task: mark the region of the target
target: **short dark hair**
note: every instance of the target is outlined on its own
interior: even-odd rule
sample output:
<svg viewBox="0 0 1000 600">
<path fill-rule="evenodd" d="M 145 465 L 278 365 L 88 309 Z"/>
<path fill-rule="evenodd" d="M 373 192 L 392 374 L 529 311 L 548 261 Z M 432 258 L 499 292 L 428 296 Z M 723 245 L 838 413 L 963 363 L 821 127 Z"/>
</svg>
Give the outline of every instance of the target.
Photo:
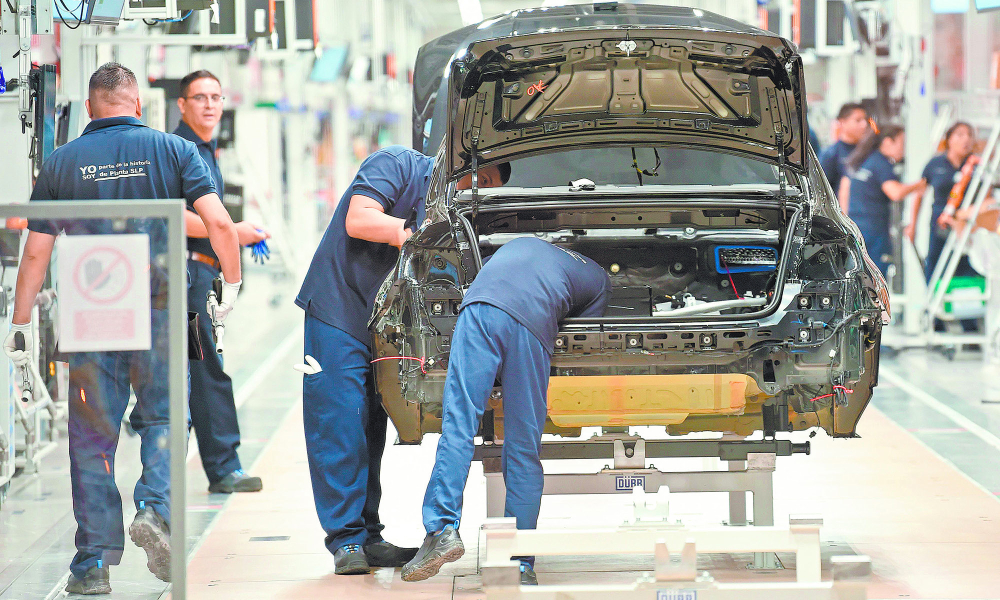
<svg viewBox="0 0 1000 600">
<path fill-rule="evenodd" d="M 89 81 L 89 94 L 93 94 L 96 92 L 102 92 L 106 94 L 114 94 L 125 87 L 134 88 L 138 88 L 137 80 L 133 72 L 126 67 L 116 62 L 108 62 L 98 68 L 92 75 Z"/>
<path fill-rule="evenodd" d="M 186 98 L 191 84 L 198 79 L 208 78 L 212 79 L 221 84 L 221 82 L 214 74 L 207 70 L 202 69 L 190 73 L 181 79 L 180 84 L 180 96 Z"/>
<path fill-rule="evenodd" d="M 511 175 L 511 166 L 509 162 L 505 162 L 503 163 L 499 163 L 497 166 L 500 173 L 502 184 L 506 184 L 509 180 Z"/>
<path fill-rule="evenodd" d="M 840 109 L 837 116 L 837 120 L 842 120 L 846 119 L 857 110 L 863 111 L 867 117 L 867 111 L 860 103 L 845 103 Z"/>
</svg>

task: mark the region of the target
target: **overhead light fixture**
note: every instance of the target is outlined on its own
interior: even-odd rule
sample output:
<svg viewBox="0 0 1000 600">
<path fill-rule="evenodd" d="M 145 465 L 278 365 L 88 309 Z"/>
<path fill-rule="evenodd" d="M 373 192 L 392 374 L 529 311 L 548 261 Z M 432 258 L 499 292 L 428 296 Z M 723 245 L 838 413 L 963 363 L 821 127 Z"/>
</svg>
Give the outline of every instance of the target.
<svg viewBox="0 0 1000 600">
<path fill-rule="evenodd" d="M 481 5 L 479 0 L 457 0 L 463 26 L 481 22 L 484 18 Z"/>
</svg>

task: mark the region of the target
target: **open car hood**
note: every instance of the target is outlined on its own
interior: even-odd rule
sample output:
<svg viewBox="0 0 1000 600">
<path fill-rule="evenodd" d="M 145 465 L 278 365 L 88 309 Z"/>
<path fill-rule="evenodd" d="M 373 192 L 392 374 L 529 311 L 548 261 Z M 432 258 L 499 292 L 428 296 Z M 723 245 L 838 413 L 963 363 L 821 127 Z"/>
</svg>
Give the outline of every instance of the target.
<svg viewBox="0 0 1000 600">
<path fill-rule="evenodd" d="M 749 154 L 804 173 L 806 140 L 804 75 L 800 58 L 788 41 L 759 29 L 737 32 L 696 27 L 621 25 L 610 27 L 585 27 L 475 41 L 451 61 L 448 96 L 447 166 L 449 178 L 458 178 L 472 170 L 474 148 L 479 166 L 538 153 L 590 146 L 685 145 Z"/>
</svg>

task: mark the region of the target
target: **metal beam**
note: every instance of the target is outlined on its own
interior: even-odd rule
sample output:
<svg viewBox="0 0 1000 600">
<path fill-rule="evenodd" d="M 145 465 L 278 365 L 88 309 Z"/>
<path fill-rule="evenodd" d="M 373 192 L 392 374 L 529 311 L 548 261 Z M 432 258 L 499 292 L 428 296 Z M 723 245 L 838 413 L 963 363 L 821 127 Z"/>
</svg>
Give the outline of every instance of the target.
<svg viewBox="0 0 1000 600">
<path fill-rule="evenodd" d="M 810 453 L 810 442 L 794 443 L 789 440 L 775 440 L 722 441 L 718 440 L 645 440 L 645 448 L 646 458 L 714 457 L 729 461 L 746 459 L 749 453 L 770 453 L 779 456 L 787 456 Z M 614 459 L 614 439 L 596 439 L 592 440 L 557 442 L 542 442 L 541 460 L 570 459 Z M 476 446 L 473 459 L 481 461 L 485 459 L 500 459 L 502 452 L 502 444 L 484 444 Z M 622 438 L 625 444 L 634 443 L 641 438 Z"/>
</svg>

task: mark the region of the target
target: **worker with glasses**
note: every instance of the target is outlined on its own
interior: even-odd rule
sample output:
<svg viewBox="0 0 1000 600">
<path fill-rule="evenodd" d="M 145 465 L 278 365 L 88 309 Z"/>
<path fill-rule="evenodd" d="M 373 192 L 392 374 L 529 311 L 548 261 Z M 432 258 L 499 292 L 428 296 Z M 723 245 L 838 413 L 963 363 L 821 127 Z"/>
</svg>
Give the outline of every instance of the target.
<svg viewBox="0 0 1000 600">
<path fill-rule="evenodd" d="M 191 278 L 188 296 L 188 311 L 198 313 L 203 359 L 190 361 L 190 420 L 197 439 L 200 458 L 209 483 L 209 493 L 257 492 L 262 489 L 262 479 L 244 473 L 237 451 L 240 444 L 240 433 L 231 377 L 224 371 L 222 355 L 217 352 L 212 333 L 212 321 L 207 309 L 207 297 L 213 282 L 220 274 L 221 265 L 207 237 L 207 232 L 197 215 L 189 210 L 186 215 L 188 270 Z M 217 143 L 214 132 L 221 119 L 224 98 L 219 79 L 206 69 L 187 74 L 180 82 L 180 97 L 176 100 L 182 118 L 173 133 L 195 144 L 202 159 L 211 173 L 218 195 L 224 196 L 224 183 L 217 157 Z M 271 237 L 266 230 L 246 220 L 235 224 L 241 246 L 251 245 Z"/>
</svg>

